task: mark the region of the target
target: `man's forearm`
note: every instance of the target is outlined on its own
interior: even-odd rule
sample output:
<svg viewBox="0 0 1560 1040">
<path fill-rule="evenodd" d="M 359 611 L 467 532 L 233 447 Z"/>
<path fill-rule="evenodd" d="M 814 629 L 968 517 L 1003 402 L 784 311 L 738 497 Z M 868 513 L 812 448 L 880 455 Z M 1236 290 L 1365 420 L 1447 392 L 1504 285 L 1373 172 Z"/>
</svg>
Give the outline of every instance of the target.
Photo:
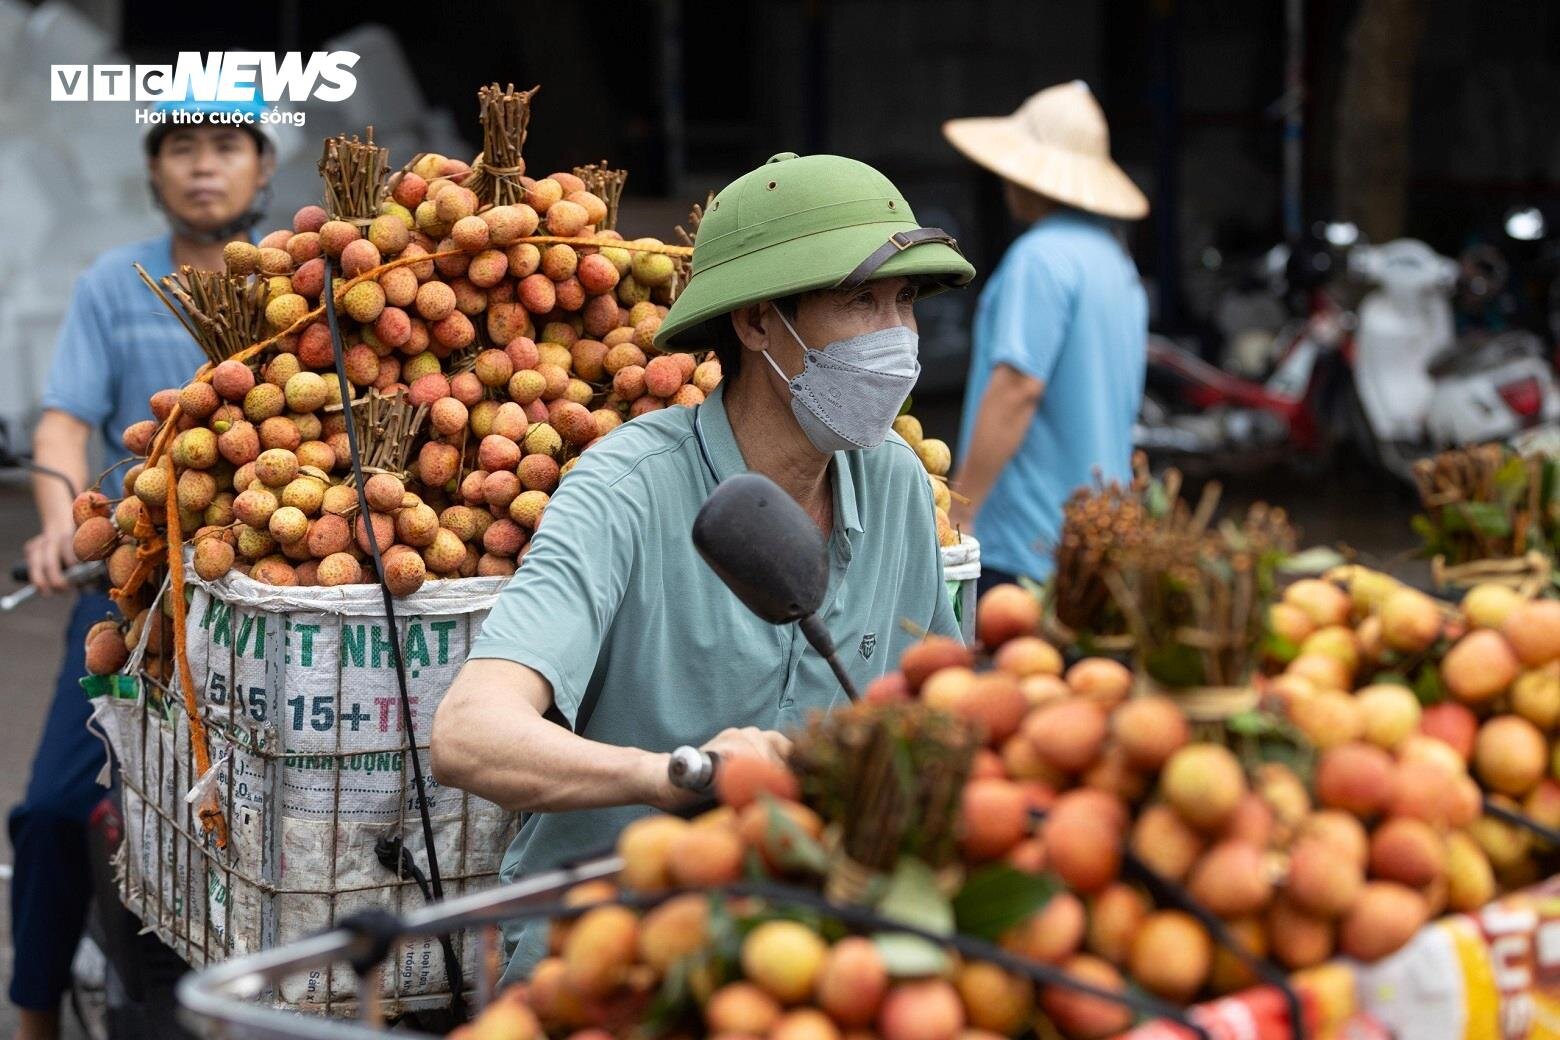
<svg viewBox="0 0 1560 1040">
<path fill-rule="evenodd" d="M 598 743 L 580 737 L 547 720 L 532 715 L 527 719 L 514 719 L 466 733 L 461 742 L 468 767 L 451 779 L 452 784 L 513 811 L 554 812 L 636 804 L 653 804 L 659 800 L 651 776 L 658 758 L 660 776 L 666 776 L 666 757 L 638 749 Z"/>
<path fill-rule="evenodd" d="M 59 412 L 47 411 L 41 418 L 34 436 L 33 449 L 34 463 L 68 477 L 76 492 L 84 490 L 88 479 L 87 447 L 90 440 L 90 430 L 78 420 Z M 72 505 L 74 495 L 58 477 L 45 473 L 34 473 L 33 488 L 35 501 L 44 530 L 62 530 L 72 527 Z"/>
<path fill-rule="evenodd" d="M 514 811 L 551 812 L 634 804 L 660 804 L 666 795 L 667 755 L 587 740 L 543 718 L 534 705 L 534 691 L 515 688 L 537 677 L 527 669 L 505 662 L 481 660 L 468 663 L 436 713 L 431 741 L 434 774 L 440 783 L 465 790 Z M 526 673 L 517 683 L 517 668 Z"/>
<path fill-rule="evenodd" d="M 1021 446 L 1040 400 L 1040 383 L 1016 375 L 1005 376 L 1001 367 L 993 375 L 982 397 L 969 444 L 964 453 L 964 462 L 957 477 L 955 490 L 967 498 L 975 510 L 983 502 L 1003 470 Z"/>
</svg>

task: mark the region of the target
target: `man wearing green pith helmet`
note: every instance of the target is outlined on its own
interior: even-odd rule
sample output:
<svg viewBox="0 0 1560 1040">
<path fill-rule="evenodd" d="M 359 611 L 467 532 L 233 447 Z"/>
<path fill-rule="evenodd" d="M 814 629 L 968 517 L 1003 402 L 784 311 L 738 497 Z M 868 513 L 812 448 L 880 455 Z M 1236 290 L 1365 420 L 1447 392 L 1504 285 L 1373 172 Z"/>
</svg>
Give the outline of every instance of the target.
<svg viewBox="0 0 1560 1040">
<path fill-rule="evenodd" d="M 771 477 L 803 506 L 824 535 L 829 563 L 828 591 L 820 614 L 858 687 L 889 671 L 919 631 L 959 634 L 943 581 L 930 488 L 916 454 L 890 427 L 919 372 L 914 304 L 917 296 L 968 283 L 975 273 L 946 232 L 919 226 L 900 192 L 877 170 L 847 157 L 782 153 L 727 186 L 711 203 L 697 233 L 690 281 L 660 326 L 658 347 L 717 350 L 725 381 L 701 406 L 653 412 L 616 429 L 581 457 L 554 495 L 522 565 L 499 599 L 434 721 L 432 749 L 435 778 L 527 814 L 502 866 L 505 880 L 553 867 L 610 846 L 623 826 L 652 807 L 673 808 L 687 797 L 666 779 L 669 751 L 688 743 L 728 755 L 784 756 L 789 741 L 782 733 L 844 697 L 829 668 L 793 626 L 772 627 L 749 612 L 699 558 L 689 536 L 696 513 L 721 479 L 748 470 Z M 540 928 L 516 929 L 512 972 L 532 964 L 546 948 Z"/>
</svg>

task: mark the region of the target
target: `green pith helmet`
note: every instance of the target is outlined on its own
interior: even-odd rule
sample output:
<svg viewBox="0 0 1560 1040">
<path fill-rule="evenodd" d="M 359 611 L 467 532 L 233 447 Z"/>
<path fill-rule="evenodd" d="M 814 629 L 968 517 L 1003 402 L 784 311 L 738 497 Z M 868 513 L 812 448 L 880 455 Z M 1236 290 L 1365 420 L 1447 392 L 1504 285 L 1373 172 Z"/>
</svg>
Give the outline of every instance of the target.
<svg viewBox="0 0 1560 1040">
<path fill-rule="evenodd" d="M 928 279 L 926 293 L 969 283 L 975 272 L 950 235 L 936 228 L 921 228 L 899 190 L 877 170 L 856 160 L 834 155 L 799 156 L 785 151 L 728 185 L 710 204 L 697 231 L 690 280 L 675 301 L 655 337 L 656 346 L 694 348 L 709 345 L 714 331 L 708 323 L 746 305 L 812 290 L 853 286 L 865 280 L 899 276 Z"/>
</svg>

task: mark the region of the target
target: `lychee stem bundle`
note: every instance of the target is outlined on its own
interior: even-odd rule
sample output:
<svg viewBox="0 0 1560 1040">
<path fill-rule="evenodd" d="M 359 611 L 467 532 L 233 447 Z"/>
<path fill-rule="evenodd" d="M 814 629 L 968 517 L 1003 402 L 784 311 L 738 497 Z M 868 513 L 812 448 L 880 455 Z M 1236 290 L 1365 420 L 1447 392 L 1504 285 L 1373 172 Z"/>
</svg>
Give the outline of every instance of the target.
<svg viewBox="0 0 1560 1040">
<path fill-rule="evenodd" d="M 524 172 L 523 150 L 528 128 L 531 98 L 540 90 L 539 85 L 526 91 L 516 91 L 512 82 L 504 89 L 496 82 L 479 88 L 478 96 L 483 134 L 483 152 L 466 184 L 483 204 L 512 205 L 524 201 L 525 189 L 520 180 Z"/>
<path fill-rule="evenodd" d="M 850 860 L 871 871 L 890 873 L 903 855 L 917 856 L 937 869 L 951 862 L 956 852 L 955 822 L 958 800 L 979 743 L 972 726 L 958 718 L 919 706 L 886 706 L 858 704 L 846 709 L 816 716 L 796 741 L 792 765 L 804 780 L 809 803 L 815 805 L 826 820 L 841 827 L 841 849 Z"/>
<path fill-rule="evenodd" d="M 1134 637 L 1140 670 L 1168 687 L 1227 686 L 1244 683 L 1253 671 L 1265 626 L 1266 608 L 1272 597 L 1277 562 L 1294 548 L 1294 534 L 1284 511 L 1260 503 L 1251 507 L 1239 527 L 1230 521 L 1210 530 L 1219 495 L 1218 485 L 1209 484 L 1194 511 L 1177 496 L 1164 514 L 1145 523 L 1132 541 L 1118 548 L 1103 578 Z"/>
<path fill-rule="evenodd" d="M 691 250 L 694 246 L 696 237 L 706 210 L 713 202 L 715 193 L 709 192 L 703 204 L 695 203 L 691 206 L 687 220 L 687 228 L 679 224 L 674 230 L 676 235 L 682 244 Z"/>
<path fill-rule="evenodd" d="M 405 473 L 408 457 L 429 411 L 429 406 L 412 406 L 405 393 L 382 394 L 376 390 L 370 390 L 366 397 L 354 399 L 353 418 L 365 470 L 374 469 L 399 474 Z"/>
<path fill-rule="evenodd" d="M 616 230 L 620 202 L 628 174 L 626 170 L 609 168 L 605 158 L 597 163 L 574 167 L 573 171 L 584 183 L 587 190 L 601 198 L 607 207 L 607 215 L 598 227 L 598 231 Z"/>
<path fill-rule="evenodd" d="M 374 145 L 372 125 L 366 127 L 366 141 L 343 134 L 326 139 L 318 169 L 325 187 L 324 201 L 327 212 L 336 219 L 367 223 L 376 215 L 379 204 L 384 195 L 388 174 L 388 149 Z"/>
<path fill-rule="evenodd" d="M 266 286 L 263 279 L 198 269 L 188 265 L 181 266 L 177 275 L 166 276 L 158 284 L 140 264 L 134 267 L 142 280 L 194 338 L 211 362 L 217 364 L 254 343 L 264 334 Z"/>
<path fill-rule="evenodd" d="M 671 285 L 671 295 L 674 300 L 691 276 L 691 256 L 697 234 L 707 208 L 714 202 L 714 192 L 709 192 L 703 204 L 696 203 L 691 207 L 687 220 L 687 228 L 679 224 L 673 231 L 688 252 L 687 256 L 678 258 Z"/>
<path fill-rule="evenodd" d="M 1554 518 L 1546 516 L 1541 502 L 1544 479 L 1544 461 L 1538 457 L 1524 458 L 1502 444 L 1484 444 L 1445 451 L 1416 463 L 1412 471 L 1425 514 L 1423 525 L 1428 553 L 1453 564 L 1496 558 L 1520 557 L 1531 548 L 1546 548 L 1547 530 L 1553 529 Z"/>
</svg>

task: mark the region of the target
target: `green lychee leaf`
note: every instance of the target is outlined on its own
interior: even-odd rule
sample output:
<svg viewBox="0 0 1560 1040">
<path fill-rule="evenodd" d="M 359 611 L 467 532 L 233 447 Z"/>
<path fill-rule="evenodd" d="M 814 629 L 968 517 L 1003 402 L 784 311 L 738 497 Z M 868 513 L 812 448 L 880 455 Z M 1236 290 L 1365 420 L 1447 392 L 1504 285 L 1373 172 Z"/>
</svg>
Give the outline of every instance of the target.
<svg viewBox="0 0 1560 1040">
<path fill-rule="evenodd" d="M 938 887 L 935 873 L 925 862 L 905 856 L 899 862 L 877 907 L 882 917 L 938 935 L 949 935 L 954 932 L 956 921 L 953 907 Z M 872 937 L 890 975 L 894 977 L 914 977 L 942 973 L 949 965 L 948 957 L 940 946 L 919 936 L 896 932 L 883 932 Z"/>
<path fill-rule="evenodd" d="M 1447 694 L 1438 669 L 1433 663 L 1429 663 L 1420 669 L 1413 682 L 1412 689 L 1422 706 L 1427 706 L 1437 704 L 1446 699 Z"/>
<path fill-rule="evenodd" d="M 911 857 L 902 857 L 890 877 L 887 888 L 878 905 L 878 912 L 885 917 L 938 935 L 952 934 L 955 926 L 955 917 L 952 905 L 939 888 L 935 872 L 924 861 Z"/>
<path fill-rule="evenodd" d="M 1274 632 L 1268 631 L 1263 640 L 1261 648 L 1263 655 L 1281 663 L 1288 663 L 1299 655 L 1300 647 L 1298 643 Z"/>
<path fill-rule="evenodd" d="M 984 867 L 970 875 L 952 903 L 958 933 L 994 941 L 1046 906 L 1056 889 L 1056 882 L 1049 876 L 1026 873 L 1004 863 L 996 863 Z"/>
<path fill-rule="evenodd" d="M 1528 496 L 1528 470 L 1526 462 L 1521 456 L 1513 455 L 1494 474 L 1495 491 L 1500 502 L 1509 509 L 1517 506 Z"/>
<path fill-rule="evenodd" d="M 1236 714 L 1227 719 L 1225 725 L 1233 733 L 1258 738 L 1282 734 L 1284 730 L 1274 716 L 1266 712 L 1258 710 L 1248 710 Z"/>
<path fill-rule="evenodd" d="M 1488 538 L 1498 538 L 1510 535 L 1512 528 L 1511 517 L 1505 508 L 1498 504 L 1486 502 L 1464 502 L 1456 504 L 1451 514 L 1459 515 L 1465 522 L 1468 528 Z"/>
</svg>

